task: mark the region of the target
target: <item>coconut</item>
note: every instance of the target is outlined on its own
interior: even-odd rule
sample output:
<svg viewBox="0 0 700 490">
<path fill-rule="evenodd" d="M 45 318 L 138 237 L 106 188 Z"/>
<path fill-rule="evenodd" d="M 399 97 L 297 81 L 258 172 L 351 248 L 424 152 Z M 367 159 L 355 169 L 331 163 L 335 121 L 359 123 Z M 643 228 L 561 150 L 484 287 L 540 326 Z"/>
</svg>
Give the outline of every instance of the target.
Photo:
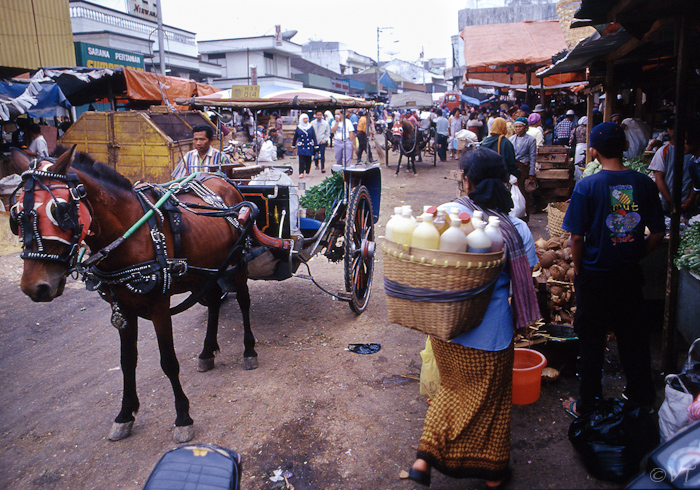
<svg viewBox="0 0 700 490">
<path fill-rule="evenodd" d="M 566 273 L 561 266 L 554 264 L 549 268 L 549 269 L 551 277 L 556 280 L 559 281 L 563 281 L 565 278 Z"/>
<path fill-rule="evenodd" d="M 575 272 L 573 267 L 570 267 L 566 272 L 566 277 L 567 281 L 573 283 L 575 278 Z"/>
<path fill-rule="evenodd" d="M 547 245 L 547 241 L 542 238 L 539 238 L 536 242 L 535 240 L 535 245 L 537 249 L 545 249 Z"/>
<path fill-rule="evenodd" d="M 556 381 L 559 377 L 560 373 L 557 369 L 549 367 L 544 367 L 541 372 L 541 377 L 543 381 L 548 382 L 552 382 Z"/>
<path fill-rule="evenodd" d="M 571 266 L 565 261 L 562 260 L 558 265 L 564 269 L 565 273 L 566 271 L 567 273 Z"/>
<path fill-rule="evenodd" d="M 550 250 L 558 249 L 561 248 L 561 241 L 556 238 L 550 238 L 547 242 L 546 248 Z"/>
<path fill-rule="evenodd" d="M 540 264 L 542 268 L 547 269 L 551 267 L 554 263 L 556 257 L 555 253 L 551 251 L 548 251 L 543 253 L 541 258 L 540 260 Z"/>
<path fill-rule="evenodd" d="M 563 287 L 554 285 L 550 287 L 550 291 L 553 297 L 554 296 L 562 296 L 564 292 L 564 288 Z"/>
</svg>

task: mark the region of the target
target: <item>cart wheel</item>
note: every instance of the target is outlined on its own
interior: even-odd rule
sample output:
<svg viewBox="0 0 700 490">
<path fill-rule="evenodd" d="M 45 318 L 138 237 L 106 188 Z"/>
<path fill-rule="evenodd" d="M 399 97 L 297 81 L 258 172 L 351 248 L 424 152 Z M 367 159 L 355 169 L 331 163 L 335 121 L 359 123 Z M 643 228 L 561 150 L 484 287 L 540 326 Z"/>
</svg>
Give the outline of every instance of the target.
<svg viewBox="0 0 700 490">
<path fill-rule="evenodd" d="M 351 309 L 357 314 L 361 314 L 367 307 L 371 293 L 374 264 L 375 249 L 374 232 L 374 224 L 371 199 L 366 186 L 357 186 L 351 193 L 345 219 L 344 254 L 344 271 L 346 291 L 351 294 L 352 300 L 349 304 Z"/>
</svg>

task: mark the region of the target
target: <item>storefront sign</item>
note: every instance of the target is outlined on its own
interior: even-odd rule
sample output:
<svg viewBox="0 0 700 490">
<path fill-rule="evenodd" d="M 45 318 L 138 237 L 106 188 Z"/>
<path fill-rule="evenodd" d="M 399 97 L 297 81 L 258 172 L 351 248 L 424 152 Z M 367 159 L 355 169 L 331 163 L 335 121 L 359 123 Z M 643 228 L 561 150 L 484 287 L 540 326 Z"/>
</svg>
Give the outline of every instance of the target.
<svg viewBox="0 0 700 490">
<path fill-rule="evenodd" d="M 128 0 L 128 14 L 153 21 L 157 21 L 157 0 Z"/>
<path fill-rule="evenodd" d="M 144 71 L 144 60 L 143 55 L 114 49 L 82 42 L 75 42 L 76 66 L 83 66 L 93 68 L 113 68 L 117 67 L 128 68 L 141 71 Z"/>
<path fill-rule="evenodd" d="M 259 98 L 260 90 L 260 85 L 233 85 L 232 88 L 231 99 L 255 99 Z"/>
<path fill-rule="evenodd" d="M 344 91 L 346 92 L 349 91 L 349 84 L 346 82 L 344 82 L 336 80 L 331 80 L 331 85 L 333 89 Z"/>
</svg>

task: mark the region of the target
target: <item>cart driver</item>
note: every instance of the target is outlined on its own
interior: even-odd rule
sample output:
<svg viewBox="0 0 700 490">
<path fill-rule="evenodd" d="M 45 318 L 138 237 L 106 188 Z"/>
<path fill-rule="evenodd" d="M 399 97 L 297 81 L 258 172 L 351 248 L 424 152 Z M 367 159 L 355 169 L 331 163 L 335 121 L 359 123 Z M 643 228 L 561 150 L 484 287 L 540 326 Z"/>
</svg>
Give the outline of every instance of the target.
<svg viewBox="0 0 700 490">
<path fill-rule="evenodd" d="M 172 174 L 174 178 L 180 178 L 197 171 L 216 172 L 214 171 L 222 172 L 222 166 L 230 165 L 230 161 L 227 155 L 211 146 L 211 142 L 214 136 L 213 128 L 208 125 L 197 125 L 192 128 L 194 149 L 185 154 L 183 159 L 181 160 Z"/>
</svg>

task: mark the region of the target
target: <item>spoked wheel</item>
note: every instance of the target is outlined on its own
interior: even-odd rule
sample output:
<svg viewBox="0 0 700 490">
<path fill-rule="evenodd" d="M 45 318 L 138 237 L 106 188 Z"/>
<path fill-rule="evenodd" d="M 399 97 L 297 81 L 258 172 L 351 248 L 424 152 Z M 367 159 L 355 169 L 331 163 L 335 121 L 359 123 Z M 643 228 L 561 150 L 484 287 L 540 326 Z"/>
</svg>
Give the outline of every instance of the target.
<svg viewBox="0 0 700 490">
<path fill-rule="evenodd" d="M 357 314 L 361 314 L 367 307 L 371 293 L 374 264 L 375 249 L 374 232 L 374 224 L 371 199 L 366 186 L 357 186 L 351 193 L 345 218 L 344 255 L 344 272 L 346 289 L 351 295 L 352 299 L 349 304 L 351 309 Z"/>
</svg>

